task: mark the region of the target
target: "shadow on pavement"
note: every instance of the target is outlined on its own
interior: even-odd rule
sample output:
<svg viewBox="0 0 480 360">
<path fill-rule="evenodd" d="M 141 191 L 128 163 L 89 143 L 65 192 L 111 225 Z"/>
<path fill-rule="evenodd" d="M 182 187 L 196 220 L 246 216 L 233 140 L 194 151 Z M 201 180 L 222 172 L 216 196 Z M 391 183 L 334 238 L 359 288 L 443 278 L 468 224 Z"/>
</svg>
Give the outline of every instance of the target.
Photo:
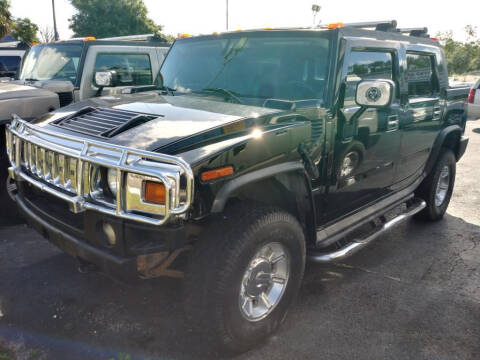
<svg viewBox="0 0 480 360">
<path fill-rule="evenodd" d="M 398 227 L 358 254 L 342 263 L 333 265 L 308 264 L 299 297 L 280 332 L 264 345 L 240 357 L 244 359 L 287 359 L 316 356 L 321 348 L 323 359 L 420 358 L 449 358 L 468 359 L 480 351 L 480 275 L 475 270 L 480 264 L 480 227 L 465 222 L 459 218 L 447 215 L 444 221 L 431 224 L 412 221 Z M 23 227 L 10 228 L 5 238 L 0 232 L 0 260 L 3 264 L 0 279 L 0 337 L 8 344 L 22 343 L 45 352 L 47 359 L 121 359 L 126 353 L 134 359 L 208 359 L 217 358 L 189 328 L 183 316 L 181 281 L 166 279 L 157 279 L 130 286 L 115 282 L 97 273 L 80 274 L 76 269 L 74 260 L 54 248 L 30 230 Z"/>
</svg>

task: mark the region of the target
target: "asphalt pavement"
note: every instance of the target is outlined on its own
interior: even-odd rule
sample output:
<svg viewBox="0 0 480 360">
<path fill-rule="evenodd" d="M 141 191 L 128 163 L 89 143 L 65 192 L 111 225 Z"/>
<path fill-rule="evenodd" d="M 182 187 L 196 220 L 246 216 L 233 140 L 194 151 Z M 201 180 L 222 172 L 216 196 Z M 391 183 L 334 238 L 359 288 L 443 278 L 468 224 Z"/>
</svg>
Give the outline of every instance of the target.
<svg viewBox="0 0 480 360">
<path fill-rule="evenodd" d="M 443 221 L 431 224 L 410 220 L 380 238 L 372 245 L 348 260 L 335 265 L 308 264 L 300 293 L 282 329 L 262 346 L 238 357 L 238 359 L 435 359 L 480 359 L 480 185 L 480 120 L 468 122 L 466 134 L 471 138 L 467 153 L 458 165 L 455 191 L 448 213 Z M 157 279 L 130 286 L 115 282 L 97 273 L 80 274 L 74 261 L 24 225 L 0 228 L 0 359 L 132 360 L 137 359 L 212 359 L 217 357 L 189 328 L 182 311 L 181 282 L 171 279 Z"/>
</svg>

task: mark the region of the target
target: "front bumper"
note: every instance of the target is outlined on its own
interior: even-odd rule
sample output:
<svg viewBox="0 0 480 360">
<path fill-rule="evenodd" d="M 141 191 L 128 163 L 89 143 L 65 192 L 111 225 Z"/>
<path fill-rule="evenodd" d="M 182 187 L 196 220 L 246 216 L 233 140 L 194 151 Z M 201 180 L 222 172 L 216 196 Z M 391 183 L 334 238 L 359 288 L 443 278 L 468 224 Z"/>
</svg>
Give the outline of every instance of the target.
<svg viewBox="0 0 480 360">
<path fill-rule="evenodd" d="M 169 254 L 178 249 L 183 248 L 188 241 L 187 227 L 181 224 L 160 227 L 135 223 L 103 215 L 93 211 L 89 211 L 79 214 L 72 214 L 67 207 L 61 208 L 61 202 L 47 194 L 43 194 L 26 182 L 17 182 L 18 190 L 16 197 L 16 202 L 27 222 L 31 226 L 50 242 L 68 254 L 78 259 L 93 265 L 96 270 L 118 280 L 129 283 L 135 282 L 144 276 L 139 272 L 139 259 L 158 254 Z M 117 241 L 113 246 L 107 242 L 101 226 L 106 223 L 110 224 L 117 235 Z"/>
</svg>

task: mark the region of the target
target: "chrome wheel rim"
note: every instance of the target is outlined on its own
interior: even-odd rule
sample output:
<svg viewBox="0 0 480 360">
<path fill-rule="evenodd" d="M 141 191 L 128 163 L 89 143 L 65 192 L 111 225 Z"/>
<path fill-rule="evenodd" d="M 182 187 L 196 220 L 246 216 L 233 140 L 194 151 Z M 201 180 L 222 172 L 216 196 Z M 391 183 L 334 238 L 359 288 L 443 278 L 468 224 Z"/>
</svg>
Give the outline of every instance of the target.
<svg viewBox="0 0 480 360">
<path fill-rule="evenodd" d="M 450 183 L 450 170 L 449 166 L 445 165 L 441 170 L 439 178 L 437 182 L 435 197 L 435 204 L 437 207 L 442 205 L 446 199 Z"/>
<path fill-rule="evenodd" d="M 263 246 L 254 256 L 249 263 L 242 279 L 239 297 L 239 306 L 242 314 L 248 321 L 258 321 L 269 315 L 279 303 L 285 291 L 289 279 L 290 271 L 290 260 L 287 249 L 281 244 L 275 242 Z"/>
</svg>

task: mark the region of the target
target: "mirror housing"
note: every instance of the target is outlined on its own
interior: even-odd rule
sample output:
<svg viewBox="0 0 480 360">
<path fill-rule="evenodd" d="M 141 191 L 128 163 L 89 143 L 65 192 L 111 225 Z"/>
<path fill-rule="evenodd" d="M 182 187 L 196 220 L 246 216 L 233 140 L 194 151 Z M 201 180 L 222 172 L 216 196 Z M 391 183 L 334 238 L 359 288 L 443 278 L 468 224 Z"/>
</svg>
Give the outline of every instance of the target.
<svg viewBox="0 0 480 360">
<path fill-rule="evenodd" d="M 390 106 L 392 102 L 395 91 L 395 83 L 390 80 L 385 80 L 364 80 L 358 83 L 357 87 L 356 96 L 356 101 L 357 105 L 367 108 L 382 108 Z"/>
<path fill-rule="evenodd" d="M 116 71 L 102 71 L 100 72 L 96 72 L 95 75 L 95 85 L 100 88 L 107 87 L 114 87 L 117 85 L 118 81 L 118 77 Z"/>
</svg>

